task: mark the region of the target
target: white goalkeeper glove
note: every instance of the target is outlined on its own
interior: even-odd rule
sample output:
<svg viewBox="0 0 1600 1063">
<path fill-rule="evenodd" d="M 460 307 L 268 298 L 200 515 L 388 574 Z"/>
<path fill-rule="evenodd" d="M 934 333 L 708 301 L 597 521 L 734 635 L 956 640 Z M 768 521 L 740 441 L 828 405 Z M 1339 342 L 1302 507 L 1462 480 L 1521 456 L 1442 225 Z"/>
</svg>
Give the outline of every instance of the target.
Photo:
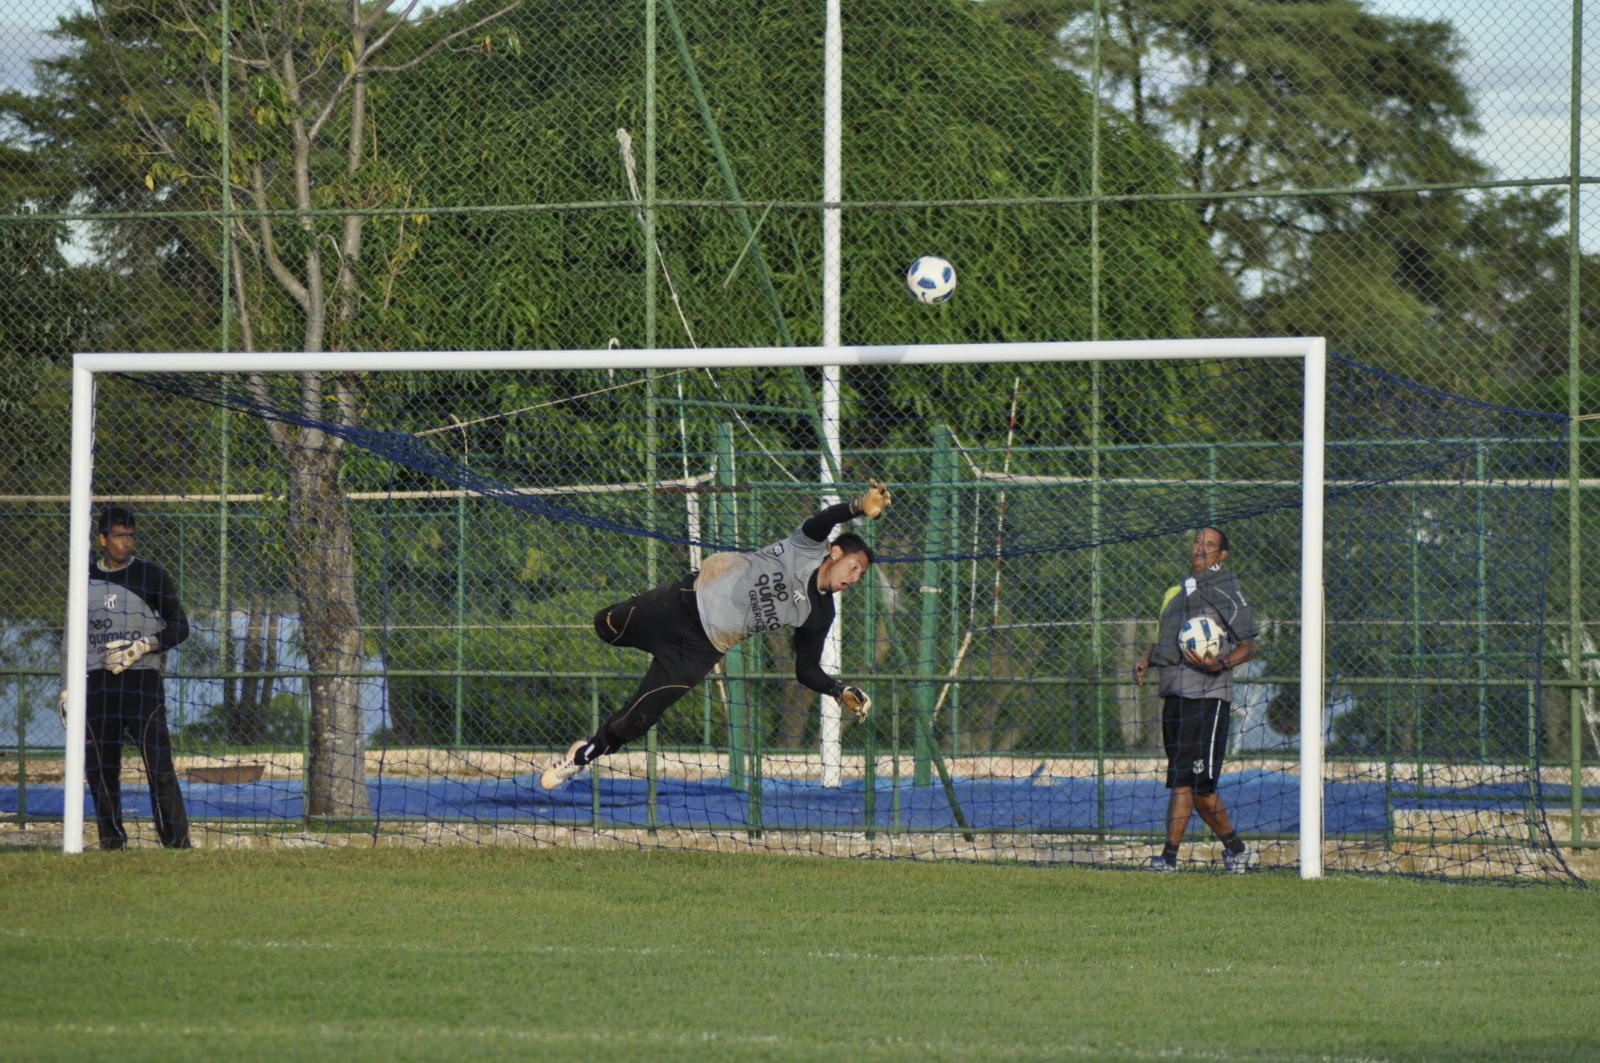
<svg viewBox="0 0 1600 1063">
<path fill-rule="evenodd" d="M 69 694 L 65 689 L 59 692 L 59 713 L 64 728 L 67 724 Z"/>
<path fill-rule="evenodd" d="M 859 687 L 851 686 L 846 686 L 841 692 L 837 699 L 844 708 L 848 709 L 855 715 L 857 723 L 865 722 L 869 713 L 871 705 L 871 700 L 867 693 Z"/>
<path fill-rule="evenodd" d="M 113 674 L 119 674 L 154 649 L 154 644 L 150 638 L 142 637 L 136 640 L 119 639 L 108 642 L 104 648 L 103 661 L 105 669 Z"/>
</svg>

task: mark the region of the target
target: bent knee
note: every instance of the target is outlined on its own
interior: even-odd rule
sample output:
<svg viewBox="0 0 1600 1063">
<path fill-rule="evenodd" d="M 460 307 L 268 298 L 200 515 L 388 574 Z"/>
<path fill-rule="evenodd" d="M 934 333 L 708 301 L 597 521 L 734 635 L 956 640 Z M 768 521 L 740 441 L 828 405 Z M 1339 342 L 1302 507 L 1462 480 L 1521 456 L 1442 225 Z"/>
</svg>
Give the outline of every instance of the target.
<svg viewBox="0 0 1600 1063">
<path fill-rule="evenodd" d="M 615 614 L 619 611 L 616 606 L 608 606 L 598 611 L 594 617 L 594 629 L 597 636 L 606 643 L 615 645 L 621 638 L 625 626 Z"/>
</svg>

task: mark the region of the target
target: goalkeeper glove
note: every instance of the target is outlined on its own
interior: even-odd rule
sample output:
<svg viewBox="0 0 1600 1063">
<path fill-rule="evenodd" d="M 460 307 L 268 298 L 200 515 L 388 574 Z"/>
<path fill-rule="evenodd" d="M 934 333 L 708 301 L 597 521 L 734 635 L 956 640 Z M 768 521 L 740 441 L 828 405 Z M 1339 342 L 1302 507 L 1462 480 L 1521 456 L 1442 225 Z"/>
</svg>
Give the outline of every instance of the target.
<svg viewBox="0 0 1600 1063">
<path fill-rule="evenodd" d="M 103 661 L 105 669 L 114 674 L 120 674 L 142 657 L 153 650 L 154 645 L 148 637 L 143 637 L 136 640 L 113 640 L 107 643 L 104 650 Z"/>
<path fill-rule="evenodd" d="M 59 710 L 61 721 L 64 727 L 67 725 L 68 707 L 68 700 L 69 696 L 67 690 L 62 690 L 59 694 Z"/>
<path fill-rule="evenodd" d="M 878 519 L 892 503 L 892 497 L 887 485 L 877 480 L 869 479 L 868 491 L 854 501 L 854 507 L 858 513 L 866 516 L 871 519 Z"/>
<path fill-rule="evenodd" d="M 838 696 L 838 700 L 842 706 L 854 713 L 858 724 L 866 721 L 871 705 L 871 700 L 867 693 L 859 687 L 851 686 L 845 686 Z"/>
</svg>

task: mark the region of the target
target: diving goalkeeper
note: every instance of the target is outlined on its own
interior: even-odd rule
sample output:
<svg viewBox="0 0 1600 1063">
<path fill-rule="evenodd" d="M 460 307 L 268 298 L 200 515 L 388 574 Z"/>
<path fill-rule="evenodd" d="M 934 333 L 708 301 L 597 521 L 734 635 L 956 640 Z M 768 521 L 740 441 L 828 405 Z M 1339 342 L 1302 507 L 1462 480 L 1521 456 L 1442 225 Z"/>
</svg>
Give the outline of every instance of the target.
<svg viewBox="0 0 1600 1063">
<path fill-rule="evenodd" d="M 875 555 L 859 536 L 847 532 L 828 542 L 833 528 L 859 516 L 878 519 L 891 505 L 891 494 L 886 485 L 870 479 L 867 491 L 858 498 L 827 507 L 808 518 L 792 536 L 753 552 L 726 552 L 710 555 L 697 572 L 600 610 L 593 619 L 597 635 L 608 644 L 639 649 L 653 655 L 648 670 L 627 703 L 603 723 L 595 735 L 575 741 L 565 755 L 549 764 L 541 774 L 540 786 L 552 790 L 598 759 L 645 735 L 667 709 L 701 681 L 733 646 L 756 633 L 792 627 L 796 679 L 808 688 L 831 697 L 864 722 L 871 704 L 866 692 L 829 676 L 820 665 L 824 641 L 836 615 L 833 594 L 851 587 L 865 574 Z"/>
</svg>

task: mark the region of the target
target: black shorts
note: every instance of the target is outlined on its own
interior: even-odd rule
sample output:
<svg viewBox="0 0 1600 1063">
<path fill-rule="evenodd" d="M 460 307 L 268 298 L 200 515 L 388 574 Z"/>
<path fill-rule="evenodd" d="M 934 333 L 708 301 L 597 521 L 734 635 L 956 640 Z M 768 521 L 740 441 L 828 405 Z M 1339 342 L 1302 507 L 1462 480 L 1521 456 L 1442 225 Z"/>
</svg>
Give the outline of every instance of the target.
<svg viewBox="0 0 1600 1063">
<path fill-rule="evenodd" d="M 1167 695 L 1163 700 L 1162 733 L 1167 759 L 1166 787 L 1191 787 L 1195 793 L 1205 795 L 1216 791 L 1228 742 L 1231 703 L 1217 699 L 1195 699 Z"/>
</svg>

